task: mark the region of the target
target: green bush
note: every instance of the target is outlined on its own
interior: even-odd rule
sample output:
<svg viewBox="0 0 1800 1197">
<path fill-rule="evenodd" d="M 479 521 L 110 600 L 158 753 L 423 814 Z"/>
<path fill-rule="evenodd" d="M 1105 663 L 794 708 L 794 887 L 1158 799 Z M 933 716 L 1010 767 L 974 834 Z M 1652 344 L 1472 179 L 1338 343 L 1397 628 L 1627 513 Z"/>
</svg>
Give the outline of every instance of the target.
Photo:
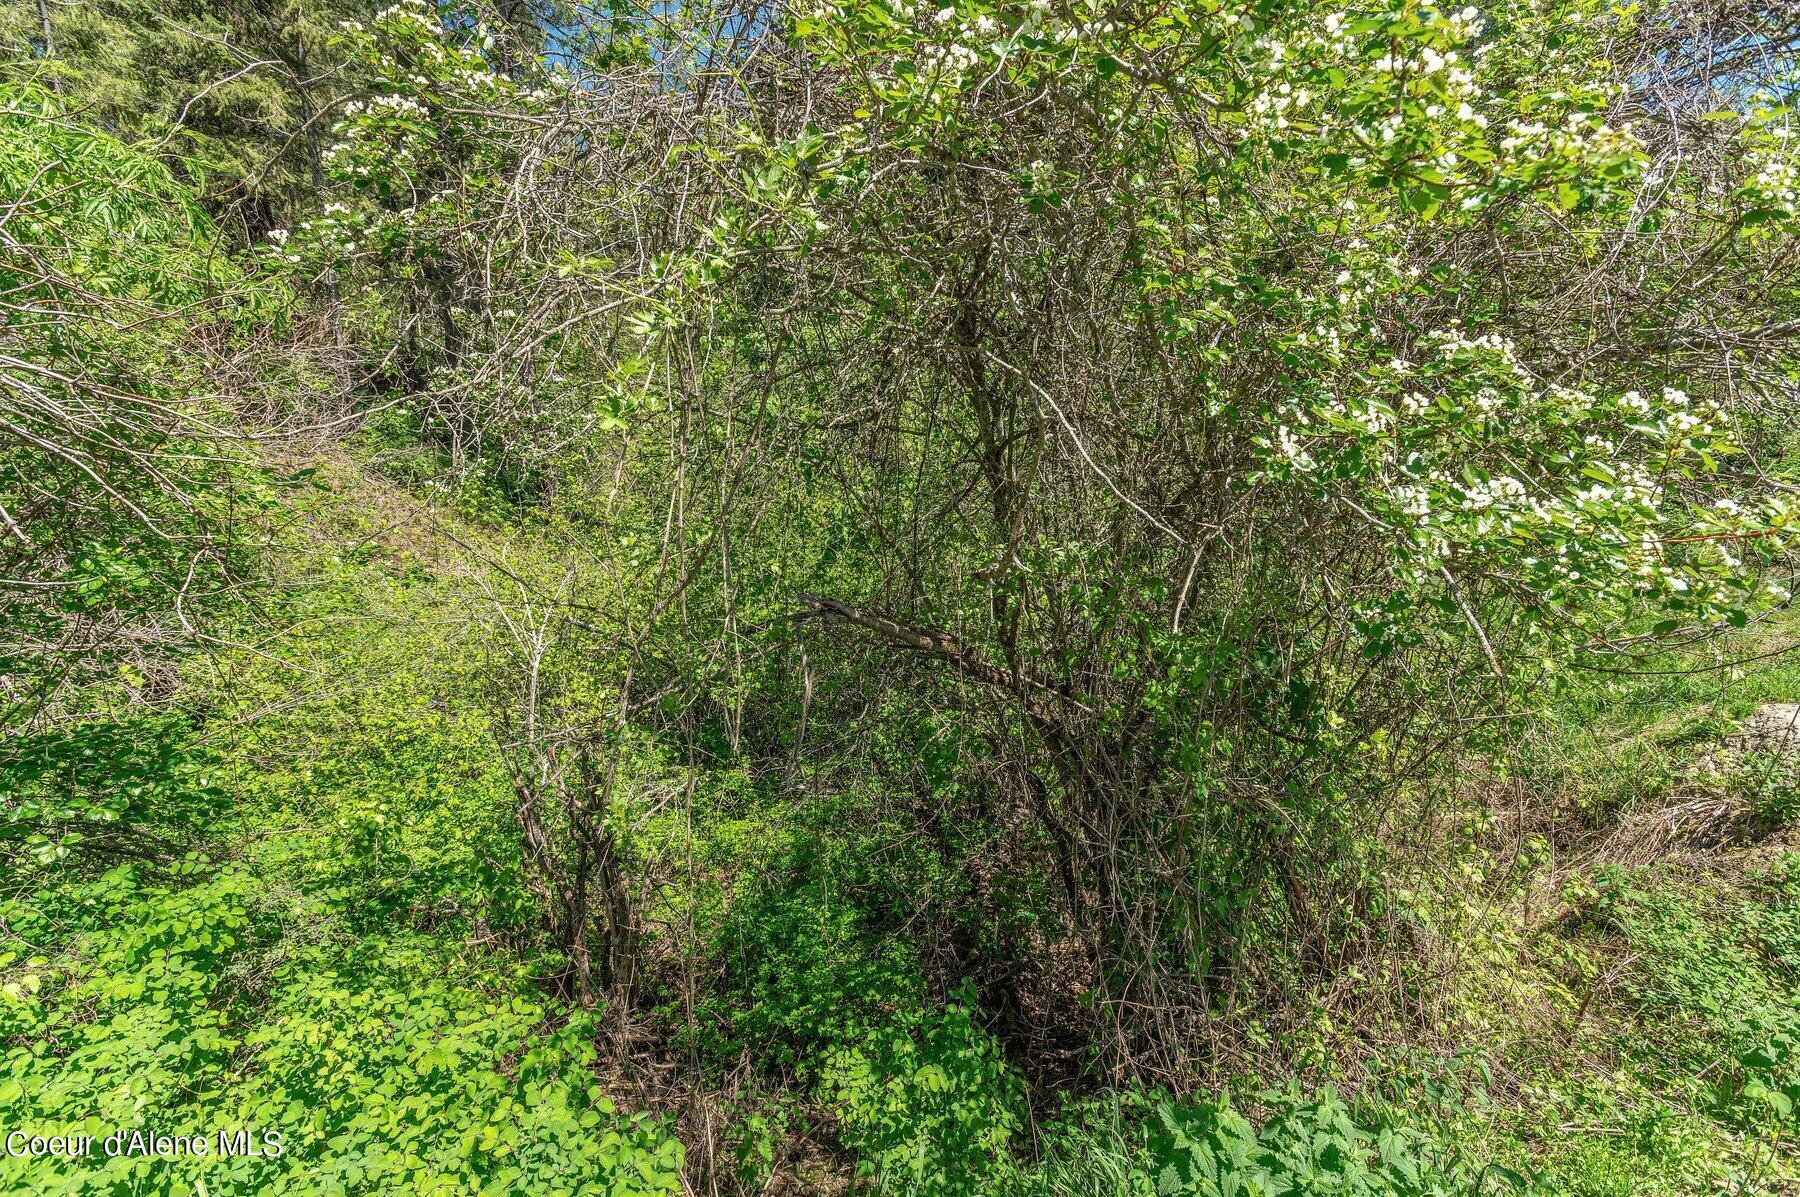
<svg viewBox="0 0 1800 1197">
<path fill-rule="evenodd" d="M 1750 873 L 1739 886 L 1649 873 L 1634 876 L 1615 871 L 1604 878 L 1599 904 L 1610 925 L 1622 933 L 1632 953 L 1627 981 L 1632 1001 L 1651 1018 L 1652 1040 L 1643 1046 L 1669 1061 L 1679 1081 L 1711 1112 L 1741 1126 L 1793 1123 L 1800 1094 L 1800 891 L 1800 856 L 1786 855 L 1766 869 Z"/>
<path fill-rule="evenodd" d="M 827 902 L 823 886 L 808 884 L 794 890 L 751 894 L 734 908 L 721 941 L 721 950 L 740 988 L 738 1007 L 721 1011 L 735 1023 L 736 1039 L 766 1053 L 768 1062 L 794 1064 L 839 1041 L 892 1008 L 917 1005 L 923 995 L 916 964 L 901 945 L 871 933 L 861 912 L 847 901 Z"/>
<path fill-rule="evenodd" d="M 122 867 L 89 884 L 0 903 L 0 922 L 14 933 L 0 949 L 0 1103 L 10 1128 L 45 1134 L 131 1131 L 204 1134 L 273 1131 L 282 1137 L 279 1157 L 154 1158 L 104 1155 L 56 1162 L 0 1157 L 0 1191 L 43 1194 L 240 1193 L 578 1193 L 646 1197 L 679 1192 L 683 1148 L 655 1119 L 621 1113 L 594 1081 L 593 1015 L 554 1009 L 522 986 L 518 974 L 424 936 L 369 937 L 340 943 L 327 926 L 279 926 L 260 883 L 240 869 L 213 870 L 196 860 L 185 883 L 155 883 L 137 866 Z M 52 943 L 69 919 L 79 928 L 47 951 L 19 946 Z"/>
<path fill-rule="evenodd" d="M 193 747 L 187 728 L 179 719 L 158 718 L 126 722 L 93 720 L 72 727 L 17 736 L 0 747 L 0 862 L 46 866 L 61 863 L 112 864 L 123 858 L 179 854 L 179 846 L 219 812 L 225 798 L 208 775 L 211 762 Z"/>
<path fill-rule="evenodd" d="M 819 1094 L 837 1116 L 840 1138 L 859 1156 L 860 1170 L 874 1178 L 879 1192 L 934 1197 L 960 1197 L 988 1192 L 989 1181 L 1007 1169 L 1013 1137 L 1023 1125 L 1020 1084 L 1001 1057 L 997 1042 L 976 1023 L 968 994 L 939 1011 L 910 1011 L 825 1054 L 820 1070 Z"/>
<path fill-rule="evenodd" d="M 1292 1086 L 1260 1095 L 1271 1115 L 1259 1130 L 1225 1098 L 1186 1106 L 1163 1102 L 1156 1110 L 1158 1128 L 1150 1143 L 1157 1197 L 1286 1197 L 1291 1194 L 1334 1193 L 1367 1197 L 1438 1197 L 1477 1193 L 1485 1180 L 1490 1192 L 1525 1191 L 1526 1178 L 1497 1164 L 1479 1168 L 1453 1149 L 1446 1149 L 1421 1132 L 1392 1119 L 1389 1111 L 1374 1110 L 1375 1117 L 1362 1120 L 1329 1087 L 1309 1095 Z"/>
</svg>

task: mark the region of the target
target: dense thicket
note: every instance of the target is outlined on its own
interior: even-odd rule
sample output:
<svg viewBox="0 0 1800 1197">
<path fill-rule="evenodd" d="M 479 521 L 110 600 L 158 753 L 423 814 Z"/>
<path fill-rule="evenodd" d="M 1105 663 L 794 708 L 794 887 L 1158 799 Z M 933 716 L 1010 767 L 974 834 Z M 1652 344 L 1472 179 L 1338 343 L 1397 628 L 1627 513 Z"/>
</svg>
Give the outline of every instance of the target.
<svg viewBox="0 0 1800 1197">
<path fill-rule="evenodd" d="M 1799 292 L 1800 149 L 1791 130 L 1800 26 L 1783 5 L 1520 0 L 1452 11 L 1421 2 L 915 5 L 889 0 L 773 7 L 436 6 L 8 4 L 0 154 L 0 470 L 5 900 L 7 1098 L 38 1119 L 286 1119 L 306 1148 L 278 1167 L 288 1188 L 664 1191 L 681 1167 L 716 1191 L 781 1173 L 823 1190 L 837 1150 L 879 1185 L 916 1192 L 1293 1192 L 1330 1174 L 1370 1192 L 1467 1192 L 1543 1179 L 1456 1148 L 1453 1129 L 1296 1087 L 1259 1098 L 1260 1131 L 1210 1092 L 1234 1076 L 1369 1079 L 1440 1074 L 1365 1066 L 1380 1050 L 1451 1054 L 1508 1019 L 1560 1018 L 1495 981 L 1498 909 L 1569 883 L 1558 854 L 1595 851 L 1594 811 L 1534 807 L 1543 732 L 1615 679 L 1712 654 L 1762 655 L 1790 600 Z M 1710 901 L 1728 910 L 1730 978 L 1643 986 L 1645 1009 L 1711 1009 L 1728 1068 L 1720 1115 L 1775 1160 L 1796 1099 L 1792 863 L 1775 863 L 1732 898 L 1611 878 L 1567 901 L 1637 944 L 1707 936 L 1681 920 Z M 1740 827 L 1782 827 L 1791 775 L 1772 765 Z M 140 1192 L 199 1172 L 97 1170 L 94 1191 Z M 623 1098 L 669 1111 L 677 1126 L 616 1113 Z"/>
</svg>

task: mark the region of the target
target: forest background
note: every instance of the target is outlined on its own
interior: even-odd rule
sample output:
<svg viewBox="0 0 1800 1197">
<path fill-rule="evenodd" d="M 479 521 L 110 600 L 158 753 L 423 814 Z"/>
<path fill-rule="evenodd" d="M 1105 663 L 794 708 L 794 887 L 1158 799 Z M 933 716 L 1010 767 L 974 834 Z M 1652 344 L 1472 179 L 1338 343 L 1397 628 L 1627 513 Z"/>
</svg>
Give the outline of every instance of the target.
<svg viewBox="0 0 1800 1197">
<path fill-rule="evenodd" d="M 15 1193 L 902 1193 L 924 1195 L 1800 1193 L 1800 623 L 1792 613 L 1800 391 L 1800 12 L 1762 0 L 1506 0 L 1455 9 L 1415 0 L 981 0 L 683 4 L 8 0 L 0 18 L 0 1130 L 34 1134 L 277 1130 L 280 1157 L 0 1159 L 0 1187 Z"/>
</svg>

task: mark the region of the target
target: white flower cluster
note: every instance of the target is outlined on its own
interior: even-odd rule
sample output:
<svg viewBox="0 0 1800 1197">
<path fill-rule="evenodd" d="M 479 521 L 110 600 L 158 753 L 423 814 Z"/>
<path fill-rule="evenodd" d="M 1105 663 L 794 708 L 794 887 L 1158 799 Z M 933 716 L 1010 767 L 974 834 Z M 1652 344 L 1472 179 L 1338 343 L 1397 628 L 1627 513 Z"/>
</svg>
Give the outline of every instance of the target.
<svg viewBox="0 0 1800 1197">
<path fill-rule="evenodd" d="M 445 45 L 451 32 L 445 28 L 437 5 L 430 0 L 400 0 L 375 14 L 371 22 L 376 33 L 424 35 L 422 40 L 408 39 L 408 49 L 438 66 L 454 70 L 465 85 L 475 88 L 499 89 L 504 83 L 488 66 L 479 50 Z M 360 21 L 339 21 L 339 27 L 361 39 L 369 60 L 393 77 L 402 78 L 416 86 L 426 87 L 430 81 L 423 74 L 404 72 L 398 60 L 388 52 L 375 52 L 375 34 Z M 472 31 L 478 45 L 492 47 L 492 36 L 485 26 L 478 24 Z"/>
<path fill-rule="evenodd" d="M 920 83 L 928 94 L 957 91 L 986 58 L 1002 63 L 1015 53 L 1021 41 L 1031 39 L 1066 46 L 1118 31 L 1115 23 L 1098 19 L 1071 23 L 1056 16 L 1050 0 L 1031 0 L 1004 18 L 992 12 L 966 13 L 951 5 L 929 11 L 911 0 L 890 0 L 890 10 L 901 20 L 916 21 L 919 31 L 935 40 L 914 51 Z M 824 16 L 841 11 L 829 0 L 795 0 L 806 14 Z"/>
<path fill-rule="evenodd" d="M 1265 465 L 1273 476 L 1343 495 L 1366 516 L 1365 503 L 1398 538 L 1402 576 L 1428 586 L 1452 560 L 1493 574 L 1518 573 L 1541 596 L 1638 592 L 1712 603 L 1741 572 L 1736 536 L 1757 520 L 1733 500 L 1722 500 L 1700 518 L 1702 528 L 1720 532 L 1701 547 L 1679 551 L 1695 525 L 1673 502 L 1670 479 L 1686 476 L 1673 464 L 1689 439 L 1723 437 L 1724 418 L 1714 404 L 1694 400 L 1679 388 L 1606 395 L 1537 380 L 1519 360 L 1513 343 L 1498 335 L 1475 335 L 1454 324 L 1427 337 L 1432 352 L 1417 366 L 1400 359 L 1367 366 L 1357 376 L 1366 397 L 1343 400 L 1332 394 L 1268 413 Z M 1529 556 L 1517 556 L 1522 543 L 1545 546 Z M 1704 618 L 1724 618 L 1723 608 L 1702 607 Z"/>
<path fill-rule="evenodd" d="M 1288 426 L 1283 425 L 1278 428 L 1276 440 L 1272 446 L 1294 469 L 1303 472 L 1312 470 L 1316 463 L 1299 439 Z"/>
<path fill-rule="evenodd" d="M 295 230 L 309 235 L 308 239 L 329 253 L 340 254 L 355 253 L 359 247 L 357 237 L 366 235 L 368 218 L 341 203 L 333 202 L 325 205 L 318 218 L 300 222 Z M 285 247 L 290 235 L 282 231 L 279 239 L 272 232 L 270 239 Z M 300 261 L 298 254 L 283 254 L 284 260 L 293 263 Z"/>
<path fill-rule="evenodd" d="M 1407 484 L 1395 489 L 1389 497 L 1395 506 L 1406 515 L 1414 517 L 1422 526 L 1429 523 L 1431 512 L 1429 491 L 1423 486 Z"/>
<path fill-rule="evenodd" d="M 1256 44 L 1269 52 L 1266 68 L 1272 81 L 1251 107 L 1271 127 L 1283 128 L 1288 109 L 1304 107 L 1313 97 L 1302 89 L 1287 100 L 1274 81 L 1284 59 L 1318 62 L 1336 60 L 1341 69 L 1392 77 L 1402 92 L 1421 100 L 1425 118 L 1435 121 L 1453 111 L 1458 120 L 1481 128 L 1488 122 L 1474 107 L 1482 94 L 1464 56 L 1478 54 L 1480 46 L 1471 43 L 1485 24 L 1476 9 L 1469 6 L 1452 13 L 1424 14 L 1435 19 L 1439 40 L 1454 43 L 1450 49 L 1428 44 L 1409 47 L 1388 39 L 1360 39 L 1347 32 L 1348 15 L 1342 12 L 1327 13 L 1320 27 L 1297 36 L 1290 46 L 1268 38 Z M 1408 114 L 1404 106 L 1395 106 L 1378 119 L 1366 119 L 1347 126 L 1362 141 L 1378 144 L 1395 142 L 1406 128 Z M 1446 170 L 1457 163 L 1453 153 L 1436 164 Z"/>
<path fill-rule="evenodd" d="M 1452 321 L 1447 327 L 1429 332 L 1424 340 L 1435 345 L 1441 358 L 1449 359 L 1464 353 L 1483 353 L 1495 355 L 1501 362 L 1516 372 L 1520 369 L 1515 346 L 1510 339 L 1498 334 L 1487 334 L 1472 338 L 1466 335 L 1459 322 Z"/>
<path fill-rule="evenodd" d="M 1353 409 L 1342 400 L 1333 398 L 1320 410 L 1327 416 L 1353 425 L 1362 433 L 1378 435 L 1388 431 L 1392 423 L 1391 416 L 1372 401 L 1365 403 L 1361 408 Z"/>
<path fill-rule="evenodd" d="M 1295 89 L 1292 84 L 1284 80 L 1275 85 L 1272 89 L 1261 92 L 1251 101 L 1250 110 L 1272 128 L 1283 129 L 1288 128 L 1290 111 L 1297 113 L 1307 107 L 1312 101 L 1312 92 L 1306 88 Z"/>
<path fill-rule="evenodd" d="M 921 23 L 928 34 L 948 40 L 923 46 L 916 57 L 929 89 L 956 90 L 987 56 L 1001 61 L 1011 54 L 1020 38 L 1037 38 L 1064 43 L 1076 41 L 1084 34 L 1113 30 L 1112 24 L 1077 26 L 1066 25 L 1053 17 L 1049 0 L 1031 0 L 1011 33 L 1001 20 L 988 11 L 965 15 L 953 6 L 944 6 L 925 16 Z M 917 8 L 907 11 L 916 15 Z"/>
<path fill-rule="evenodd" d="M 270 245 L 266 248 L 271 257 L 290 264 L 297 264 L 302 260 L 301 255 L 288 251 L 288 242 L 291 235 L 289 230 L 280 228 L 270 230 L 267 234 Z"/>
<path fill-rule="evenodd" d="M 1347 330 L 1353 337 L 1359 330 L 1356 326 L 1348 324 L 1341 328 L 1318 322 L 1309 330 L 1304 329 L 1295 335 L 1295 345 L 1313 349 L 1332 361 L 1342 361 L 1345 335 Z"/>
<path fill-rule="evenodd" d="M 1688 395 L 1679 388 L 1664 387 L 1660 409 L 1638 391 L 1629 391 L 1620 396 L 1618 403 L 1620 408 L 1638 418 L 1641 425 L 1647 424 L 1665 441 L 1677 441 L 1694 437 L 1710 437 L 1721 431 L 1722 412 L 1713 404 L 1692 404 Z"/>
<path fill-rule="evenodd" d="M 343 106 L 345 116 L 354 116 L 364 112 L 375 114 L 387 113 L 401 116 L 412 115 L 425 116 L 428 110 L 421 104 L 409 97 L 389 94 L 376 95 L 367 101 L 351 101 Z"/>
<path fill-rule="evenodd" d="M 360 137 L 353 128 L 347 140 L 335 143 L 326 149 L 321 156 L 323 165 L 340 178 L 370 178 L 376 168 L 368 161 L 356 161 L 359 150 L 368 148 L 371 143 Z M 382 147 L 377 163 L 379 167 L 404 169 L 415 161 L 410 147 Z"/>
<path fill-rule="evenodd" d="M 1516 119 L 1508 122 L 1505 135 L 1499 143 L 1499 148 L 1527 162 L 1536 162 L 1554 158 L 1571 159 L 1580 162 L 1608 159 L 1642 152 L 1643 142 L 1633 133 L 1629 123 L 1617 129 L 1592 112 L 1575 111 L 1568 114 L 1560 126 L 1551 127 L 1539 122 L 1529 122 Z"/>
<path fill-rule="evenodd" d="M 436 7 L 428 0 L 401 0 L 376 13 L 374 20 L 378 23 L 397 18 L 408 18 L 432 20 L 435 29 Z"/>
<path fill-rule="evenodd" d="M 946 45 L 926 45 L 919 50 L 918 59 L 922 73 L 933 78 L 933 81 L 953 85 L 959 84 L 967 73 L 980 63 L 981 55 L 979 50 L 959 42 Z"/>
<path fill-rule="evenodd" d="M 1460 506 L 1464 511 L 1482 511 L 1499 504 L 1511 504 L 1524 500 L 1527 496 L 1527 489 L 1521 481 L 1508 475 L 1503 475 L 1484 482 L 1457 486 L 1462 495 Z"/>
<path fill-rule="evenodd" d="M 1479 34 L 1485 26 L 1485 22 L 1477 9 L 1471 6 L 1465 6 L 1454 13 L 1448 14 L 1445 19 L 1459 39 L 1466 42 Z"/>
<path fill-rule="evenodd" d="M 402 0 L 375 13 L 371 21 L 378 27 L 400 24 L 413 24 L 437 36 L 442 36 L 442 29 L 435 6 L 428 0 Z M 337 23 L 339 28 L 354 34 L 364 33 L 367 29 L 362 22 L 354 20 L 342 20 Z"/>
<path fill-rule="evenodd" d="M 1757 207 L 1782 213 L 1790 217 L 1800 215 L 1800 163 L 1795 160 L 1789 129 L 1776 130 L 1777 145 L 1756 149 L 1746 155 L 1745 166 L 1750 173 L 1742 191 Z"/>
</svg>

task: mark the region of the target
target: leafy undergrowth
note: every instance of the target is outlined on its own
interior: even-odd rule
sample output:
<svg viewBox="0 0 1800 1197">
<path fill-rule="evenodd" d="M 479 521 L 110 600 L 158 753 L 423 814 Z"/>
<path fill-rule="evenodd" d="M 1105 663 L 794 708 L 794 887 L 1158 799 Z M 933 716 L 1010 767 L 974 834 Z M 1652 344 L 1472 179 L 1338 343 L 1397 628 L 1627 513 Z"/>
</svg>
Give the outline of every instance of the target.
<svg viewBox="0 0 1800 1197">
<path fill-rule="evenodd" d="M 1784 1193 L 1800 1182 L 1795 1099 L 1800 1096 L 1800 1061 L 1793 1050 L 1800 1019 L 1800 978 L 1792 948 L 1800 928 L 1800 855 L 1781 853 L 1766 861 L 1761 853 L 1635 867 L 1604 865 L 1582 885 L 1577 912 L 1535 947 L 1561 985 L 1556 1029 L 1537 1044 L 1513 1048 L 1514 1094 L 1496 1131 L 1515 1138 L 1542 1175 L 1546 1191 L 1607 1197 L 1663 1193 Z"/>
<path fill-rule="evenodd" d="M 1014 1078 L 961 1005 L 930 1016 L 903 1016 L 826 1055 L 818 1091 L 875 1192 L 1046 1197 L 1259 1197 L 1315 1192 L 1400 1197 L 1518 1193 L 1588 1197 L 1792 1193 L 1800 1178 L 1794 1135 L 1800 1131 L 1800 855 L 1785 854 L 1739 875 L 1728 861 L 1704 877 L 1663 865 L 1631 874 L 1605 869 L 1586 918 L 1566 932 L 1568 940 L 1533 948 L 1540 961 L 1558 952 L 1612 972 L 1612 989 L 1561 1007 L 1562 1032 L 1530 1041 L 1500 1036 L 1434 1068 L 1370 1067 L 1357 1097 L 1293 1082 L 1268 1090 L 1246 1084 L 1210 1100 L 1183 1100 L 1135 1089 L 1075 1103 L 1029 1133 L 1022 1123 Z"/>
<path fill-rule="evenodd" d="M 0 1005 L 0 1102 L 10 1127 L 29 1126 L 44 1134 L 94 1135 L 94 1151 L 74 1161 L 0 1157 L 0 1190 L 24 1193 L 491 1193 L 598 1192 L 641 1197 L 677 1192 L 682 1146 L 655 1120 L 621 1114 L 594 1079 L 593 1015 L 549 1005 L 502 962 L 458 952 L 442 938 L 412 934 L 340 936 L 328 924 L 292 925 L 263 883 L 244 870 L 197 859 L 157 881 L 135 866 L 121 866 L 87 883 L 0 901 L 7 942 L 0 955 L 8 996 Z M 208 1154 L 166 1158 L 106 1151 L 104 1137 L 123 1129 L 203 1138 Z M 218 1144 L 242 1131 L 262 1154 L 220 1157 Z"/>
<path fill-rule="evenodd" d="M 269 600 L 294 629 L 267 651 L 222 652 L 197 660 L 185 719 L 143 718 L 131 678 L 95 697 L 117 714 L 68 738 L 31 740 L 0 763 L 0 781 L 19 798 L 3 831 L 26 844 L 36 865 L 0 884 L 0 1123 L 38 1135 L 94 1135 L 91 1153 L 71 1160 L 0 1154 L 0 1192 L 54 1194 L 599 1194 L 652 1197 L 679 1192 L 684 1147 L 663 1119 L 616 1104 L 621 1089 L 598 1061 L 600 1010 L 582 1010 L 547 993 L 533 957 L 510 950 L 526 914 L 516 867 L 518 849 L 490 739 L 467 698 L 466 661 L 424 629 L 447 583 L 393 542 L 345 554 L 328 540 L 292 546 L 295 577 Z M 389 516 L 366 484 L 344 503 L 322 481 L 292 501 L 315 508 L 293 535 L 320 526 L 354 541 Z M 207 1154 L 107 1153 L 108 1134 L 201 1137 Z"/>
<path fill-rule="evenodd" d="M 1788 613 L 1752 634 L 1715 645 L 1711 660 L 1667 659 L 1635 673 L 1592 679 L 1554 706 L 1539 743 L 1525 754 L 1525 776 L 1541 787 L 1545 809 L 1524 827 L 1536 866 L 1521 882 L 1527 901 L 1507 913 L 1534 1008 L 1527 1017 L 1528 1033 L 1501 1042 L 1509 1089 L 1494 1130 L 1536 1168 L 1547 1191 L 1605 1197 L 1667 1193 L 1788 1193 L 1800 1186 L 1796 1099 L 1800 1099 L 1800 952 L 1800 839 L 1794 826 L 1800 759 L 1736 737 L 1739 723 L 1761 703 L 1800 698 L 1794 618 Z"/>
<path fill-rule="evenodd" d="M 1570 689 L 1516 765 L 1515 781 L 1538 804 L 1483 851 L 1487 892 L 1435 923 L 1464 964 L 1442 993 L 1443 1023 L 1375 1053 L 1345 1051 L 1355 1027 L 1279 1045 L 1302 1074 L 1245 1075 L 1201 1097 L 1130 1086 L 1100 1092 L 1035 1089 L 974 988 L 928 977 L 907 920 L 912 894 L 953 880 L 902 828 L 857 815 L 864 798 L 822 791 L 798 816 L 771 799 L 755 776 L 723 769 L 695 779 L 691 826 L 656 803 L 624 808 L 635 843 L 690 847 L 685 873 L 665 873 L 649 921 L 702 928 L 693 966 L 711 976 L 688 1018 L 673 989 L 646 986 L 702 1085 L 753 1059 L 759 1078 L 726 1103 L 725 1147 L 701 1179 L 721 1193 L 875 1193 L 930 1197 L 1185 1197 L 1773 1194 L 1800 1192 L 1800 858 L 1792 850 L 1796 763 L 1727 746 L 1726 733 L 1755 702 L 1800 694 L 1800 669 L 1775 655 L 1734 679 L 1670 673 Z M 318 548 L 297 552 L 289 637 L 274 654 L 224 651 L 202 660 L 205 699 L 178 717 L 143 718 L 123 699 L 94 734 L 26 742 L 6 767 L 34 871 L 0 892 L 0 1108 L 7 1126 L 103 1136 L 126 1127 L 174 1135 L 277 1131 L 281 1155 L 0 1161 L 0 1190 L 39 1193 L 605 1193 L 622 1197 L 683 1192 L 686 1124 L 623 1106 L 616 1059 L 601 1064 L 605 1011 L 571 1007 L 543 984 L 555 963 L 528 949 L 532 919 L 504 775 L 473 690 L 480 677 L 463 648 L 431 632 L 457 579 L 428 543 L 385 535 L 396 499 L 355 480 L 320 483 Z M 1659 816 L 1675 806 L 1703 811 L 1700 841 Z M 656 776 L 655 748 L 639 745 L 620 776 Z M 142 860 L 99 865 L 117 843 L 150 845 Z"/>
<path fill-rule="evenodd" d="M 842 904 L 828 917 L 815 869 L 779 899 L 749 904 L 760 927 L 780 926 L 801 971 L 750 978 L 750 1042 L 763 1053 L 783 1044 L 872 1192 L 1030 1197 L 1257 1197 L 1309 1193 L 1393 1195 L 1514 1193 L 1598 1197 L 1800 1193 L 1800 860 L 1794 826 L 1800 760 L 1735 743 L 1729 733 L 1757 703 L 1800 695 L 1800 667 L 1778 652 L 1739 672 L 1658 674 L 1566 692 L 1518 778 L 1547 804 L 1482 863 L 1493 887 L 1473 918 L 1439 920 L 1464 963 L 1443 1006 L 1464 1015 L 1428 1049 L 1338 1059 L 1343 1033 L 1288 1047 L 1294 1058 L 1321 1061 L 1305 1080 L 1249 1077 L 1209 1099 L 1181 1099 L 1136 1087 L 1028 1111 L 1017 1073 L 977 1020 L 969 993 L 932 1011 L 896 961 L 894 940 L 847 921 Z M 743 1138 L 751 1190 L 780 1173 L 781 1133 L 763 1121 Z M 848 867 L 837 878 L 844 892 L 868 884 Z"/>
</svg>

